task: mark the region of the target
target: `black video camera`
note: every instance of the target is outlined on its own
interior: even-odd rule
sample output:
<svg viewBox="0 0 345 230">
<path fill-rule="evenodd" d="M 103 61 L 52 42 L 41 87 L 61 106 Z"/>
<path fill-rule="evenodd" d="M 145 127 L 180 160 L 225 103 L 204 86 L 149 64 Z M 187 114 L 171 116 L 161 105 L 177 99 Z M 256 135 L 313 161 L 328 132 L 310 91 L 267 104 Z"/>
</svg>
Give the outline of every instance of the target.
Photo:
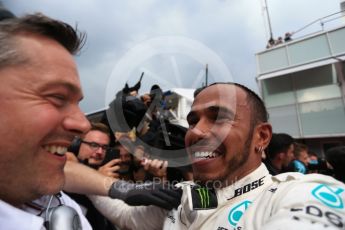
<svg viewBox="0 0 345 230">
<path fill-rule="evenodd" d="M 106 152 L 105 158 L 104 159 L 101 165 L 103 165 L 109 162 L 114 159 L 119 159 L 120 157 L 120 153 L 118 149 L 112 148 L 108 148 Z M 121 175 L 128 174 L 130 170 L 120 169 L 116 172 Z"/>
</svg>

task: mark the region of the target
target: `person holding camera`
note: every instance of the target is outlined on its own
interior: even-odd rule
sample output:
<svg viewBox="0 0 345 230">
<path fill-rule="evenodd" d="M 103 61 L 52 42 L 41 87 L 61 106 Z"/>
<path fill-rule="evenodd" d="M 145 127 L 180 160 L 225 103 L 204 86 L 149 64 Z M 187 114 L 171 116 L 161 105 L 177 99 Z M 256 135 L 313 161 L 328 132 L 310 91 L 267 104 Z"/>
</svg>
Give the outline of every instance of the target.
<svg viewBox="0 0 345 230">
<path fill-rule="evenodd" d="M 119 174 L 117 172 L 120 168 L 121 159 L 117 159 L 112 153 L 110 146 L 111 141 L 111 137 L 109 128 L 105 124 L 98 122 L 91 122 L 91 129 L 87 132 L 83 138 L 76 137 L 69 148 L 69 159 L 74 161 L 78 161 L 88 166 L 97 170 L 106 176 L 109 176 L 115 178 L 119 178 Z M 105 162 L 107 154 L 108 155 L 107 162 Z M 112 157 L 112 159 L 109 158 Z"/>
<path fill-rule="evenodd" d="M 74 153 L 77 156 L 77 160 L 87 166 L 96 170 L 103 175 L 110 178 L 114 178 L 123 180 L 127 180 L 131 183 L 138 181 L 145 181 L 145 174 L 152 172 L 154 176 L 159 176 L 163 173 L 166 173 L 167 167 L 159 167 L 165 162 L 155 159 L 148 159 L 144 162 L 140 161 L 135 164 L 140 166 L 143 177 L 133 175 L 131 174 L 139 173 L 133 171 L 134 158 L 137 158 L 128 150 L 128 146 L 133 143 L 125 144 L 129 141 L 128 133 L 123 133 L 116 142 L 115 146 L 110 147 L 111 139 L 110 130 L 107 125 L 99 122 L 91 122 L 91 129 L 85 134 L 83 138 L 76 137 L 69 148 L 70 154 Z M 106 230 L 111 230 L 116 229 L 115 225 L 108 221 L 94 206 L 87 196 L 73 193 L 68 193 L 83 209 L 88 220 L 93 228 L 93 229 Z M 128 207 L 125 203 L 119 200 L 116 201 L 112 200 L 118 203 L 118 207 L 117 211 L 119 211 L 121 207 Z M 131 175 L 129 178 L 125 176 Z"/>
<path fill-rule="evenodd" d="M 78 161 L 82 163 L 87 166 L 97 170 L 104 175 L 115 178 L 119 178 L 119 174 L 117 172 L 120 168 L 119 164 L 121 160 L 119 159 L 113 159 L 105 164 L 103 163 L 107 154 L 110 154 L 110 147 L 109 147 L 111 140 L 109 128 L 105 124 L 98 122 L 91 122 L 91 129 L 85 134 L 83 138 L 77 137 L 73 140 L 68 152 L 70 160 Z M 116 229 L 113 224 L 112 224 L 98 211 L 87 197 L 88 196 L 72 193 L 68 193 L 83 209 L 86 217 L 91 225 L 93 229 L 106 230 L 112 230 Z"/>
</svg>

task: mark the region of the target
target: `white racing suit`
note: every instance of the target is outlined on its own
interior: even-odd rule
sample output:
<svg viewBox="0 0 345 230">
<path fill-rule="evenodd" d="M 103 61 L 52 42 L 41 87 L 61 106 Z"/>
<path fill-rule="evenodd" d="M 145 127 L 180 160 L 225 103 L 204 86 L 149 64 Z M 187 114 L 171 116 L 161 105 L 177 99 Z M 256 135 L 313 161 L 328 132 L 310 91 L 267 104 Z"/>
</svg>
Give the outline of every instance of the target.
<svg viewBox="0 0 345 230">
<path fill-rule="evenodd" d="M 211 200 L 213 196 L 210 192 L 205 190 L 201 192 L 193 193 L 190 185 L 183 184 L 184 195 L 183 193 L 181 204 L 177 210 L 170 211 L 164 223 L 164 229 L 191 229 L 224 230 L 228 229 L 245 230 L 252 230 L 256 229 L 265 230 L 274 230 L 297 229 L 307 230 L 312 229 L 345 229 L 345 209 L 344 205 L 345 197 L 345 185 L 342 183 L 330 177 L 318 174 L 305 175 L 298 173 L 286 173 L 271 177 L 263 163 L 261 166 L 247 176 L 232 185 L 216 191 L 218 207 L 207 209 L 215 202 Z M 193 205 L 203 203 L 202 210 L 193 210 Z"/>
<path fill-rule="evenodd" d="M 345 229 L 345 209 L 344 205 L 345 195 L 345 185 L 330 177 L 318 174 L 305 175 L 298 173 L 287 173 L 272 177 L 263 163 L 261 166 L 245 177 L 229 186 L 212 192 L 203 188 L 197 188 L 190 182 L 181 183 L 183 194 L 180 205 L 177 210 L 173 210 L 169 212 L 153 206 L 130 207 L 126 205 L 121 201 L 113 200 L 107 197 L 93 196 L 91 200 L 100 211 L 104 215 L 115 224 L 124 229 L 155 229 L 184 230 L 190 229 L 221 230 L 231 229 L 242 230 L 276 230 L 299 229 L 306 230 L 313 229 Z M 118 202 L 122 202 L 120 206 Z"/>
</svg>

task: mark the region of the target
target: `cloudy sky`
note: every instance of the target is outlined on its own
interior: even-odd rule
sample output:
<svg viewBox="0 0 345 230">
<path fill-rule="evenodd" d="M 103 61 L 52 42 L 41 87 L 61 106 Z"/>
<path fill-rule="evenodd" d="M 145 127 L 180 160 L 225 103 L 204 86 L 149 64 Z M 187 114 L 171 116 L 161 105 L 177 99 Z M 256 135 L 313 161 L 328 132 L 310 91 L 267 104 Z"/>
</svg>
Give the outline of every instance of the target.
<svg viewBox="0 0 345 230">
<path fill-rule="evenodd" d="M 209 82 L 220 81 L 234 81 L 245 85 L 257 92 L 255 53 L 259 52 L 264 50 L 269 36 L 268 26 L 263 7 L 264 0 L 128 0 L 29 0 L 0 0 L 5 6 L 17 15 L 36 12 L 41 12 L 51 17 L 65 21 L 73 25 L 77 24 L 79 29 L 87 33 L 87 42 L 81 54 L 76 58 L 78 65 L 85 97 L 81 104 L 83 112 L 90 112 L 105 107 L 118 90 L 122 88 L 125 82 L 134 85 L 139 78 L 141 73 L 145 72 L 140 93 L 148 92 L 152 84 L 160 84 L 164 90 L 176 87 L 182 87 L 186 88 L 199 87 L 205 80 L 205 65 L 209 64 Z M 282 36 L 287 31 L 297 31 L 314 20 L 340 11 L 339 0 L 267 0 L 274 37 Z M 295 34 L 294 39 L 322 29 L 318 21 L 312 26 Z M 325 23 L 325 27 L 334 27 L 340 21 Z"/>
</svg>

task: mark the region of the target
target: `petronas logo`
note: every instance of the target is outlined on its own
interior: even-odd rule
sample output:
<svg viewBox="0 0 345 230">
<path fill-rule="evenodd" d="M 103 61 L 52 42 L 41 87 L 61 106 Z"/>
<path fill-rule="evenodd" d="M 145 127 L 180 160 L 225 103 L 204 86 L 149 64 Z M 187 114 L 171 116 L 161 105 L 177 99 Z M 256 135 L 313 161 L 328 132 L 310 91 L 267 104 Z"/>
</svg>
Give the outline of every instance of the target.
<svg viewBox="0 0 345 230">
<path fill-rule="evenodd" d="M 210 198 L 208 189 L 204 188 L 197 188 L 196 191 L 198 192 L 201 203 L 201 208 L 206 208 L 210 206 Z"/>
</svg>

